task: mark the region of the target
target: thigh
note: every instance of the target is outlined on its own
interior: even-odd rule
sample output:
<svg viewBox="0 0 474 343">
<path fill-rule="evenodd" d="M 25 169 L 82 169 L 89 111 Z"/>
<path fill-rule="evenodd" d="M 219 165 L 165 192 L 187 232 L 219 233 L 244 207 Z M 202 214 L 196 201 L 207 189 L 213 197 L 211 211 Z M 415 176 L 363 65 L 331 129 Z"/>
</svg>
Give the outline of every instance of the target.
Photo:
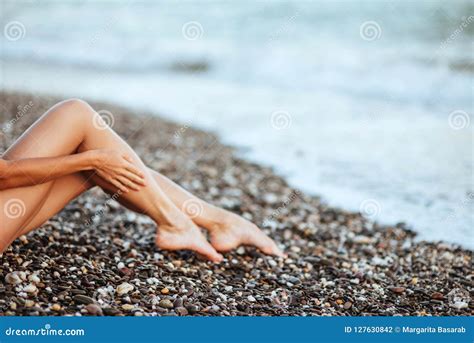
<svg viewBox="0 0 474 343">
<path fill-rule="evenodd" d="M 62 210 L 66 205 L 80 195 L 94 186 L 94 184 L 88 180 L 84 175 L 77 173 L 60 178 L 54 181 L 50 190 L 48 196 L 39 208 L 35 215 L 31 217 L 27 224 L 21 230 L 16 237 L 25 234 L 34 229 L 39 227 L 52 217 Z"/>
<path fill-rule="evenodd" d="M 46 191 L 41 187 L 35 186 L 16 188 L 0 191 L 0 251 L 7 247 L 11 242 L 19 236 L 28 232 L 40 226 L 49 219 L 61 210 L 72 200 L 93 186 L 82 174 L 72 174 L 53 181 L 49 182 L 50 186 Z"/>
<path fill-rule="evenodd" d="M 1 157 L 7 160 L 43 157 L 54 157 L 74 153 L 84 138 L 86 125 L 90 125 L 86 120 L 90 115 L 85 112 L 77 101 L 65 101 L 54 106 L 42 116 L 17 140 L 11 146 Z M 76 194 L 76 190 L 70 190 L 71 185 L 79 190 L 84 189 L 78 185 L 84 183 L 83 176 L 78 175 L 65 177 L 62 181 L 57 180 L 27 187 L 22 187 L 0 191 L 0 251 L 10 244 L 26 227 L 31 228 L 31 224 L 39 222 L 38 218 L 43 218 L 43 215 L 53 211 L 44 211 L 46 201 L 52 201 L 57 208 L 72 194 Z M 57 186 L 54 191 L 55 197 L 50 198 L 55 182 Z M 58 185 L 65 186 L 67 190 L 59 191 Z M 41 216 L 37 217 L 40 212 Z M 66 180 L 72 183 L 65 182 Z"/>
</svg>

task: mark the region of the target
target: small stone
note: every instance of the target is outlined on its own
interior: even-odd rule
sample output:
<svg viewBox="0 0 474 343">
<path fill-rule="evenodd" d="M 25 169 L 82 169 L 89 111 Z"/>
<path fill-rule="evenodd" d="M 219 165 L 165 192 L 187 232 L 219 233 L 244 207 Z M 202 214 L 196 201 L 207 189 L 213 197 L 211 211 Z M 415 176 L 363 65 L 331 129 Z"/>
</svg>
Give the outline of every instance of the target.
<svg viewBox="0 0 474 343">
<path fill-rule="evenodd" d="M 244 255 L 246 251 L 245 252 L 245 248 L 242 246 L 241 246 L 237 249 L 236 253 L 237 251 L 237 254 L 242 255 Z"/>
<path fill-rule="evenodd" d="M 342 299 L 338 299 L 337 298 L 336 303 L 339 305 L 343 304 L 344 301 Z"/>
<path fill-rule="evenodd" d="M 188 315 L 188 310 L 184 307 L 177 307 L 175 310 L 175 312 L 181 316 L 185 316 Z"/>
<path fill-rule="evenodd" d="M 401 294 L 405 292 L 405 288 L 403 287 L 391 287 L 388 289 L 394 293 L 399 294 Z"/>
<path fill-rule="evenodd" d="M 29 284 L 23 288 L 23 291 L 27 293 L 34 293 L 38 291 L 38 288 L 33 284 Z"/>
<path fill-rule="evenodd" d="M 455 308 L 459 310 L 460 309 L 466 308 L 468 307 L 468 303 L 463 301 L 457 301 L 453 303 L 452 302 L 451 307 Z"/>
<path fill-rule="evenodd" d="M 173 308 L 174 306 L 172 302 L 168 299 L 162 299 L 159 303 L 158 305 L 161 307 L 166 308 Z"/>
<path fill-rule="evenodd" d="M 124 282 L 117 287 L 116 291 L 119 296 L 124 295 L 133 290 L 134 288 L 134 286 L 126 282 Z"/>
<path fill-rule="evenodd" d="M 103 311 L 102 311 L 101 307 L 95 304 L 88 304 L 85 308 L 89 314 L 93 315 L 97 315 L 99 316 L 103 315 Z"/>
<path fill-rule="evenodd" d="M 231 286 L 227 286 L 223 289 L 227 292 L 231 292 L 233 289 L 233 287 Z"/>
<path fill-rule="evenodd" d="M 345 302 L 343 307 L 344 307 L 345 310 L 347 310 L 351 308 L 352 306 L 352 302 L 348 301 L 346 302 Z"/>
<path fill-rule="evenodd" d="M 186 307 L 186 308 L 190 314 L 194 314 L 198 312 L 199 310 L 199 306 L 192 304 L 187 306 Z"/>
<path fill-rule="evenodd" d="M 5 281 L 10 284 L 17 285 L 15 284 L 20 284 L 22 281 L 20 277 L 17 272 L 11 272 L 13 273 L 8 273 L 5 278 Z"/>
<path fill-rule="evenodd" d="M 123 262 L 119 262 L 117 266 L 118 269 L 122 269 L 125 268 L 125 264 Z"/>
<path fill-rule="evenodd" d="M 61 305 L 56 303 L 52 305 L 51 308 L 52 311 L 60 311 L 61 309 Z"/>
<path fill-rule="evenodd" d="M 437 300 L 442 300 L 444 299 L 444 295 L 442 293 L 438 292 L 434 292 L 433 294 L 432 292 L 431 298 Z"/>
<path fill-rule="evenodd" d="M 34 306 L 35 304 L 35 302 L 31 300 L 29 300 L 29 299 L 25 301 L 25 307 L 29 308 Z"/>
<path fill-rule="evenodd" d="M 166 288 L 166 287 L 162 289 L 161 292 L 163 294 L 169 294 L 169 292 L 170 292 L 168 288 Z"/>
<path fill-rule="evenodd" d="M 179 297 L 175 299 L 173 303 L 173 306 L 176 308 L 182 307 L 183 306 L 183 302 L 182 298 Z"/>
<path fill-rule="evenodd" d="M 290 249 L 292 252 L 297 253 L 301 252 L 301 248 L 297 246 L 291 246 Z"/>
<path fill-rule="evenodd" d="M 114 308 L 110 307 L 106 308 L 104 308 L 103 311 L 104 315 L 109 316 L 113 316 L 117 315 L 120 311 Z"/>
<path fill-rule="evenodd" d="M 75 295 L 74 298 L 73 298 L 76 303 L 83 304 L 87 305 L 88 304 L 94 303 L 94 299 L 93 299 L 89 297 L 84 295 L 78 294 L 79 295 Z"/>
<path fill-rule="evenodd" d="M 122 309 L 126 311 L 130 311 L 135 308 L 135 306 L 131 304 L 123 304 L 122 307 Z"/>
<path fill-rule="evenodd" d="M 271 259 L 269 259 L 268 262 L 270 266 L 274 268 L 274 267 L 278 266 L 278 264 L 275 260 Z"/>
<path fill-rule="evenodd" d="M 37 274 L 31 274 L 28 278 L 28 280 L 34 283 L 40 283 L 41 281 Z"/>
<path fill-rule="evenodd" d="M 256 302 L 256 298 L 251 295 L 250 294 L 247 298 L 248 301 L 252 302 Z"/>
</svg>

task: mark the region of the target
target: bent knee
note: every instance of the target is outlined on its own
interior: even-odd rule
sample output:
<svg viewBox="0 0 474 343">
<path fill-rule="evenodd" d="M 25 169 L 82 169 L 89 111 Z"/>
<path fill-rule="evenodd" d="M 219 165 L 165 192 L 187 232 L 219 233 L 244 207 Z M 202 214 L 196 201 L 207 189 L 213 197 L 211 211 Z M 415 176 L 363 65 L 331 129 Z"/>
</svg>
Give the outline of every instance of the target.
<svg viewBox="0 0 474 343">
<path fill-rule="evenodd" d="M 83 122 L 92 122 L 95 112 L 91 106 L 85 101 L 80 99 L 75 98 L 71 98 L 60 102 L 55 105 L 51 110 L 53 115 L 60 116 L 76 123 L 76 121 Z"/>
<path fill-rule="evenodd" d="M 63 101 L 57 104 L 58 107 L 66 111 L 79 114 L 90 112 L 94 112 L 94 111 L 90 105 L 85 101 L 77 98 L 72 98 Z"/>
</svg>

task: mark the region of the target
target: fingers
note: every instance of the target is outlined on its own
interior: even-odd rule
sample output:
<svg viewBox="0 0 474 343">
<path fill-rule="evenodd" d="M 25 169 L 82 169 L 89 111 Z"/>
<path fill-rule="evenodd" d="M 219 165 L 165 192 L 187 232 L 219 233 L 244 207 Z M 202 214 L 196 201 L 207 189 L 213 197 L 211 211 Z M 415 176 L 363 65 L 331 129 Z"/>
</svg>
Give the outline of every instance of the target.
<svg viewBox="0 0 474 343">
<path fill-rule="evenodd" d="M 255 244 L 257 245 L 255 246 L 264 253 L 268 255 L 272 255 L 280 257 L 285 258 L 288 256 L 282 251 L 281 251 L 273 240 L 268 237 L 264 237 L 267 238 L 261 241 L 263 242 Z"/>
<path fill-rule="evenodd" d="M 129 189 L 127 187 L 117 180 L 112 178 L 107 179 L 105 180 L 107 181 L 117 188 L 119 190 L 125 193 L 128 193 L 129 191 Z"/>
<path fill-rule="evenodd" d="M 125 168 L 130 172 L 134 174 L 138 177 L 142 179 L 144 179 L 144 174 L 132 163 L 134 162 L 132 158 L 127 155 L 123 155 L 123 157 L 128 163 Z"/>
<path fill-rule="evenodd" d="M 125 170 L 124 172 L 123 170 L 122 176 L 126 177 L 129 180 L 139 186 L 146 186 L 146 184 L 144 178 L 142 178 L 131 172 L 127 170 Z"/>
<path fill-rule="evenodd" d="M 140 189 L 140 187 L 125 176 L 118 176 L 117 179 L 121 184 L 125 186 L 130 190 L 139 191 Z"/>
<path fill-rule="evenodd" d="M 202 255 L 206 258 L 214 262 L 220 262 L 223 260 L 223 256 L 214 249 L 211 244 L 210 244 L 206 241 L 204 241 L 199 244 L 195 245 L 193 250 Z"/>
</svg>

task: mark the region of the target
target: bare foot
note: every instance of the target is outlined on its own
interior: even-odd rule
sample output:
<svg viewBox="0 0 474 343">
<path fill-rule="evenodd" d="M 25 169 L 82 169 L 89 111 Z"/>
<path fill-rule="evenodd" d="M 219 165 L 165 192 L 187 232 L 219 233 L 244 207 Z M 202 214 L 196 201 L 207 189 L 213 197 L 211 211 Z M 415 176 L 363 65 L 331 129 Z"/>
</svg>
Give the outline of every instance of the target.
<svg viewBox="0 0 474 343">
<path fill-rule="evenodd" d="M 210 240 L 213 247 L 218 251 L 225 252 L 236 248 L 241 245 L 248 245 L 255 246 L 264 253 L 270 255 L 274 255 L 282 257 L 286 256 L 277 246 L 275 242 L 271 239 L 261 230 L 254 224 L 239 216 L 230 212 L 225 211 L 224 218 L 220 223 L 212 225 L 212 227 L 207 227 L 210 233 Z"/>
<path fill-rule="evenodd" d="M 175 227 L 164 225 L 158 226 L 158 228 L 155 240 L 156 245 L 161 249 L 168 250 L 192 250 L 204 256 L 214 262 L 222 262 L 223 256 L 216 251 L 209 243 L 201 232 L 199 228 L 193 225 L 188 227 L 188 229 L 180 229 Z"/>
</svg>

